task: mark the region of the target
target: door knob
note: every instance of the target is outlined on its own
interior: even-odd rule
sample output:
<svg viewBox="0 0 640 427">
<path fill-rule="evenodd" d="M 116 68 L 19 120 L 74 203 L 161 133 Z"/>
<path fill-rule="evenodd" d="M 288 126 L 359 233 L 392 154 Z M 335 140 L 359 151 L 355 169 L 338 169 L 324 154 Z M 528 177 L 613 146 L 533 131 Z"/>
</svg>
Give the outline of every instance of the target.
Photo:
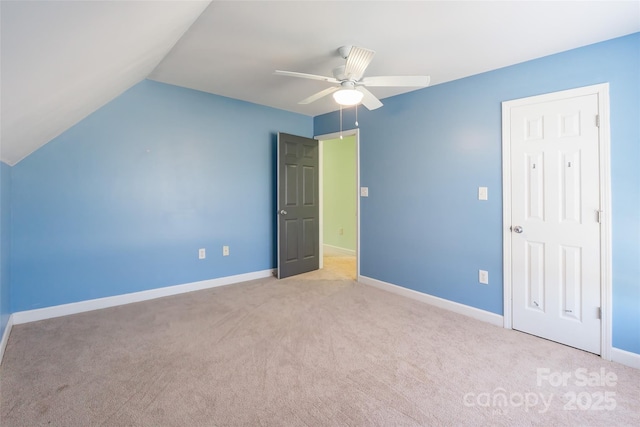
<svg viewBox="0 0 640 427">
<path fill-rule="evenodd" d="M 284 210 L 280 210 L 279 214 L 282 215 L 286 215 L 287 213 L 288 212 Z"/>
<path fill-rule="evenodd" d="M 523 228 L 520 226 L 515 226 L 511 229 L 516 233 L 521 233 L 523 232 Z"/>
</svg>

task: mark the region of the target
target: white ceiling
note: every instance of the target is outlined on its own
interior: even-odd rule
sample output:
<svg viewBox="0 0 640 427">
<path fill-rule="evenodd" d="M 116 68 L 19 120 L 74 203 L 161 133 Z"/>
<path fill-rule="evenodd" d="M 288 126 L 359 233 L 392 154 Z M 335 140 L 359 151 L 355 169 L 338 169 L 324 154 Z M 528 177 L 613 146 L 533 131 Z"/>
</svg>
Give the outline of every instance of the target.
<svg viewBox="0 0 640 427">
<path fill-rule="evenodd" d="M 335 52 L 340 45 L 351 44 L 377 50 L 366 76 L 430 74 L 433 85 L 640 31 L 640 0 L 627 1 L 383 1 L 213 1 L 210 6 L 208 1 L 67 1 L 15 2 L 1 1 L 1 160 L 14 164 L 144 78 L 146 78 L 313 116 L 337 109 L 330 97 L 306 106 L 296 102 L 327 87 L 327 83 L 272 75 L 275 69 L 330 75 L 332 68 L 344 62 Z M 404 90 L 372 87 L 371 91 L 382 99 Z"/>
</svg>

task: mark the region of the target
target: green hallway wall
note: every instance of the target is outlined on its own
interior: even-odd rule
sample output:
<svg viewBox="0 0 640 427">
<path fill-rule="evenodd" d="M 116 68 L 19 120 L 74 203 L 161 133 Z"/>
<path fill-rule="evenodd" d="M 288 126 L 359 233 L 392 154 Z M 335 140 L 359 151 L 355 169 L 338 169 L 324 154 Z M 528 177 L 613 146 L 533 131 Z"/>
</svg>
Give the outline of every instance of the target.
<svg viewBox="0 0 640 427">
<path fill-rule="evenodd" d="M 356 139 L 354 135 L 343 139 L 336 139 L 323 141 L 323 229 L 324 244 L 352 251 L 356 251 L 357 229 L 356 213 L 357 209 L 356 190 L 357 183 L 356 158 Z"/>
</svg>

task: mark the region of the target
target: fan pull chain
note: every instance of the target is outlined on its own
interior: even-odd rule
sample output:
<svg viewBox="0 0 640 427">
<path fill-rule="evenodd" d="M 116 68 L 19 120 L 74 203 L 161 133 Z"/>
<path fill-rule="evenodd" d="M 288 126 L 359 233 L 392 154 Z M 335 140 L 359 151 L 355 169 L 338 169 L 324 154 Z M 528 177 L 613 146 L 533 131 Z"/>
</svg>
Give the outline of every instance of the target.
<svg viewBox="0 0 640 427">
<path fill-rule="evenodd" d="M 342 105 L 340 105 L 340 138 L 342 141 L 343 137 L 342 130 L 343 126 L 342 124 L 343 116 L 342 109 Z"/>
<path fill-rule="evenodd" d="M 358 121 L 358 104 L 356 104 L 355 107 L 355 116 L 356 114 L 355 126 L 357 127 L 359 126 Z"/>
</svg>

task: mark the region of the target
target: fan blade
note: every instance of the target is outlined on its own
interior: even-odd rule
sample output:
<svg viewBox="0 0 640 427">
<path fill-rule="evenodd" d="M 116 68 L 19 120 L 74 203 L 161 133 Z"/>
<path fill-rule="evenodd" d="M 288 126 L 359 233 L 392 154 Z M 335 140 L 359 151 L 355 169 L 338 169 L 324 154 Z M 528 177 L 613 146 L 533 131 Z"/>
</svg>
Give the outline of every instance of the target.
<svg viewBox="0 0 640 427">
<path fill-rule="evenodd" d="M 339 83 L 339 81 L 334 78 L 304 73 L 276 70 L 273 74 L 279 75 L 295 77 L 302 78 L 317 80 L 325 81 L 331 83 Z"/>
<path fill-rule="evenodd" d="M 375 51 L 354 46 L 353 45 L 348 55 L 344 73 L 349 79 L 358 80 L 362 77 L 366 69 L 375 55 Z"/>
<path fill-rule="evenodd" d="M 373 110 L 383 106 L 382 102 L 369 91 L 363 87 L 357 87 L 356 91 L 357 90 L 364 94 L 363 98 L 361 102 L 368 110 Z"/>
<path fill-rule="evenodd" d="M 430 80 L 430 76 L 377 76 L 373 77 L 365 77 L 358 83 L 360 83 L 366 86 L 374 87 L 378 86 L 395 87 L 425 87 L 429 85 Z"/>
<path fill-rule="evenodd" d="M 310 96 L 307 98 L 299 102 L 298 104 L 308 104 L 313 102 L 338 90 L 341 88 L 339 87 L 330 87 L 315 94 Z"/>
</svg>

